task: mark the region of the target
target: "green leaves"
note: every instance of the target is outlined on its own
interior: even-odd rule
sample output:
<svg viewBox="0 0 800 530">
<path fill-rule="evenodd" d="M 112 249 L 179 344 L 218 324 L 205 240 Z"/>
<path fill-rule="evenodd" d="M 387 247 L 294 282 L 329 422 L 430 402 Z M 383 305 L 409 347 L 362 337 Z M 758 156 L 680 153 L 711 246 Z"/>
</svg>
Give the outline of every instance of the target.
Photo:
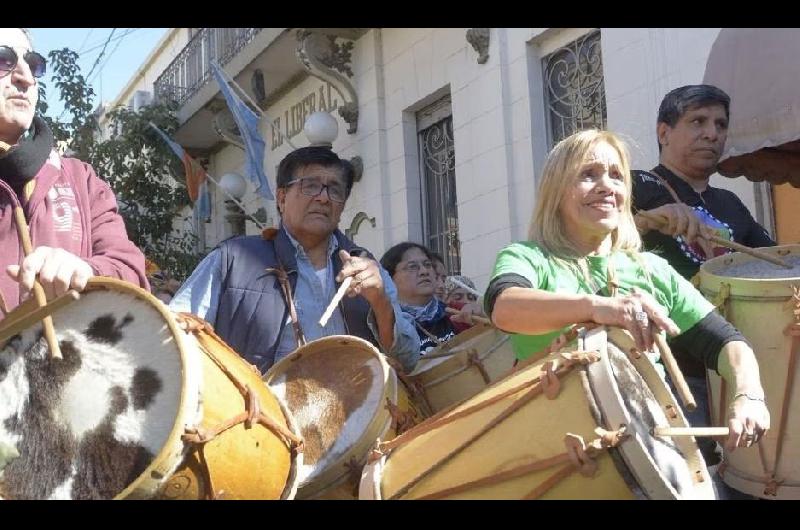
<svg viewBox="0 0 800 530">
<path fill-rule="evenodd" d="M 57 141 L 67 141 L 73 156 L 91 164 L 100 178 L 106 180 L 114 191 L 131 240 L 154 262 L 175 279 L 182 280 L 190 273 L 203 256 L 196 253 L 196 238 L 191 227 L 191 208 L 184 182 L 182 163 L 148 125 L 151 121 L 171 137 L 178 125 L 175 114 L 177 105 L 154 103 L 135 112 L 125 106 L 107 110 L 105 132 L 98 125 L 99 112 L 93 110 L 94 92 L 80 71 L 77 53 L 65 48 L 49 52 L 49 64 L 53 72 L 53 81 L 64 104 L 64 113 L 70 117 L 64 121 L 45 117 L 52 129 Z M 39 113 L 47 110 L 43 87 L 40 83 Z"/>
</svg>

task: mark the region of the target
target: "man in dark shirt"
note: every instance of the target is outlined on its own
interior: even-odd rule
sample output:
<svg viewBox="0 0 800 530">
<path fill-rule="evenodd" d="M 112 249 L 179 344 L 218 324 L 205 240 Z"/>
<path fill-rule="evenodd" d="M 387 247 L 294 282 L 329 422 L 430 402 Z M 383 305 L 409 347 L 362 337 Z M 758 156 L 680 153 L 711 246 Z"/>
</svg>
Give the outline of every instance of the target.
<svg viewBox="0 0 800 530">
<path fill-rule="evenodd" d="M 659 165 L 649 171 L 633 170 L 633 206 L 636 224 L 641 234 L 645 249 L 660 254 L 685 278 L 690 279 L 706 259 L 729 251 L 696 236 L 711 234 L 752 247 L 772 246 L 776 244 L 755 220 L 740 199 L 730 191 L 710 186 L 709 179 L 715 171 L 727 138 L 730 98 L 725 92 L 711 85 L 689 85 L 672 90 L 662 99 L 657 120 L 657 134 L 659 145 Z M 686 351 L 688 344 L 669 341 L 676 358 L 697 401 L 697 410 L 686 414 L 692 425 L 703 426 L 709 424 L 705 368 Z M 711 438 L 697 440 L 709 465 L 716 461 Z M 643 215 L 642 210 L 668 219 L 663 226 Z"/>
<path fill-rule="evenodd" d="M 642 236 L 645 249 L 661 254 L 680 274 L 689 279 L 696 274 L 701 263 L 711 257 L 727 252 L 724 248 L 696 239 L 698 233 L 712 233 L 751 247 L 771 246 L 776 244 L 755 220 L 740 199 L 730 191 L 710 186 L 709 179 L 715 171 L 727 137 L 730 98 L 721 89 L 708 85 L 689 85 L 673 90 L 665 96 L 659 109 L 657 131 L 660 154 L 659 165 L 649 171 L 633 171 L 633 203 L 636 223 Z M 641 214 L 642 209 L 669 219 L 668 225 L 660 227 L 650 218 Z"/>
</svg>

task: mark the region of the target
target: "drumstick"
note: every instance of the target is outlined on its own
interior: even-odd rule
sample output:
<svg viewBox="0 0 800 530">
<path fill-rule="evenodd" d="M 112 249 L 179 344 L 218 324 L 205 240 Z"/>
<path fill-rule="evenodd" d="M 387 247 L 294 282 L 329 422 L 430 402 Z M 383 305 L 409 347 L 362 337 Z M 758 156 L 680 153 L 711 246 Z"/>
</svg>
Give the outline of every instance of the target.
<svg viewBox="0 0 800 530">
<path fill-rule="evenodd" d="M 651 433 L 653 436 L 664 437 L 691 436 L 699 437 L 710 436 L 717 436 L 728 437 L 730 432 L 728 427 L 673 427 L 659 426 L 652 429 Z"/>
<path fill-rule="evenodd" d="M 22 242 L 24 257 L 32 253 L 32 245 L 30 237 L 29 230 L 22 207 L 17 202 L 14 206 L 14 213 L 18 234 Z M 62 355 L 56 337 L 53 322 L 51 316 L 47 316 L 42 319 L 44 335 L 48 345 L 51 359 L 62 359 Z M 41 308 L 47 305 L 46 297 L 42 287 L 38 280 L 34 279 L 33 288 L 33 294 L 38 306 Z"/>
<path fill-rule="evenodd" d="M 57 310 L 80 298 L 80 294 L 76 291 L 70 288 L 65 294 L 58 297 L 44 306 L 27 313 L 20 317 L 13 320 L 7 318 L 0 323 L 0 348 L 10 338 L 26 329 L 50 315 Z"/>
<path fill-rule="evenodd" d="M 326 325 L 336 307 L 343 297 L 352 282 L 353 277 L 348 275 L 344 280 L 320 319 L 319 324 L 322 328 Z"/>
<path fill-rule="evenodd" d="M 492 322 L 488 318 L 482 317 L 475 315 L 470 315 L 474 325 L 475 322 L 493 326 Z M 454 308 L 446 307 L 446 312 L 453 315 L 460 314 L 460 311 Z"/>
<path fill-rule="evenodd" d="M 673 381 L 675 387 L 681 400 L 688 411 L 692 411 L 696 409 L 696 402 L 680 369 L 668 345 L 664 336 L 659 332 L 654 332 L 653 335 L 655 343 L 660 351 L 662 360 L 666 369 Z"/>
<path fill-rule="evenodd" d="M 450 276 L 452 277 L 448 277 L 449 281 L 450 281 L 459 287 L 464 289 L 479 298 L 483 296 L 483 294 L 465 284 L 454 277 Z"/>
<path fill-rule="evenodd" d="M 781 259 L 766 252 L 748 247 L 742 244 L 715 236 L 706 236 L 698 234 L 699 237 L 715 243 L 769 262 L 776 265 L 791 269 L 792 266 Z M 641 210 L 636 213 L 662 224 L 669 222 L 665 217 L 647 211 Z"/>
</svg>

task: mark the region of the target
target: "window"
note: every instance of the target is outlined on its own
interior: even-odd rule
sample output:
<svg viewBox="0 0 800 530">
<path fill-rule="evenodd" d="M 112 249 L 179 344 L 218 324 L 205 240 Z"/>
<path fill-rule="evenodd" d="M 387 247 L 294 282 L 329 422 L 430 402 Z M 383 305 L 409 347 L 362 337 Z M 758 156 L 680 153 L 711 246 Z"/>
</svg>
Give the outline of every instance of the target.
<svg viewBox="0 0 800 530">
<path fill-rule="evenodd" d="M 449 95 L 417 113 L 418 140 L 422 180 L 423 230 L 426 246 L 442 255 L 448 274 L 460 274 L 460 242 L 459 238 L 455 168 L 455 154 L 453 138 L 452 105 Z"/>
<path fill-rule="evenodd" d="M 605 128 L 607 119 L 600 40 L 600 30 L 595 30 L 556 50 L 543 58 L 542 65 L 548 136 L 548 144 L 550 148 L 559 141 L 577 131 L 590 128 Z"/>
</svg>

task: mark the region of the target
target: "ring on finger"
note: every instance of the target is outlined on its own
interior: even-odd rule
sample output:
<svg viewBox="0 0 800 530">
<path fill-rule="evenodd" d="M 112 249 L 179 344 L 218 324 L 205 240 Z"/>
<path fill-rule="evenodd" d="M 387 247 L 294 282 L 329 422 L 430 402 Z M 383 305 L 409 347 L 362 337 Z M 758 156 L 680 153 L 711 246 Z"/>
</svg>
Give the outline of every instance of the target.
<svg viewBox="0 0 800 530">
<path fill-rule="evenodd" d="M 634 313 L 634 317 L 635 321 L 639 323 L 640 325 L 645 326 L 649 323 L 649 318 L 647 314 L 644 310 L 639 310 Z"/>
</svg>

